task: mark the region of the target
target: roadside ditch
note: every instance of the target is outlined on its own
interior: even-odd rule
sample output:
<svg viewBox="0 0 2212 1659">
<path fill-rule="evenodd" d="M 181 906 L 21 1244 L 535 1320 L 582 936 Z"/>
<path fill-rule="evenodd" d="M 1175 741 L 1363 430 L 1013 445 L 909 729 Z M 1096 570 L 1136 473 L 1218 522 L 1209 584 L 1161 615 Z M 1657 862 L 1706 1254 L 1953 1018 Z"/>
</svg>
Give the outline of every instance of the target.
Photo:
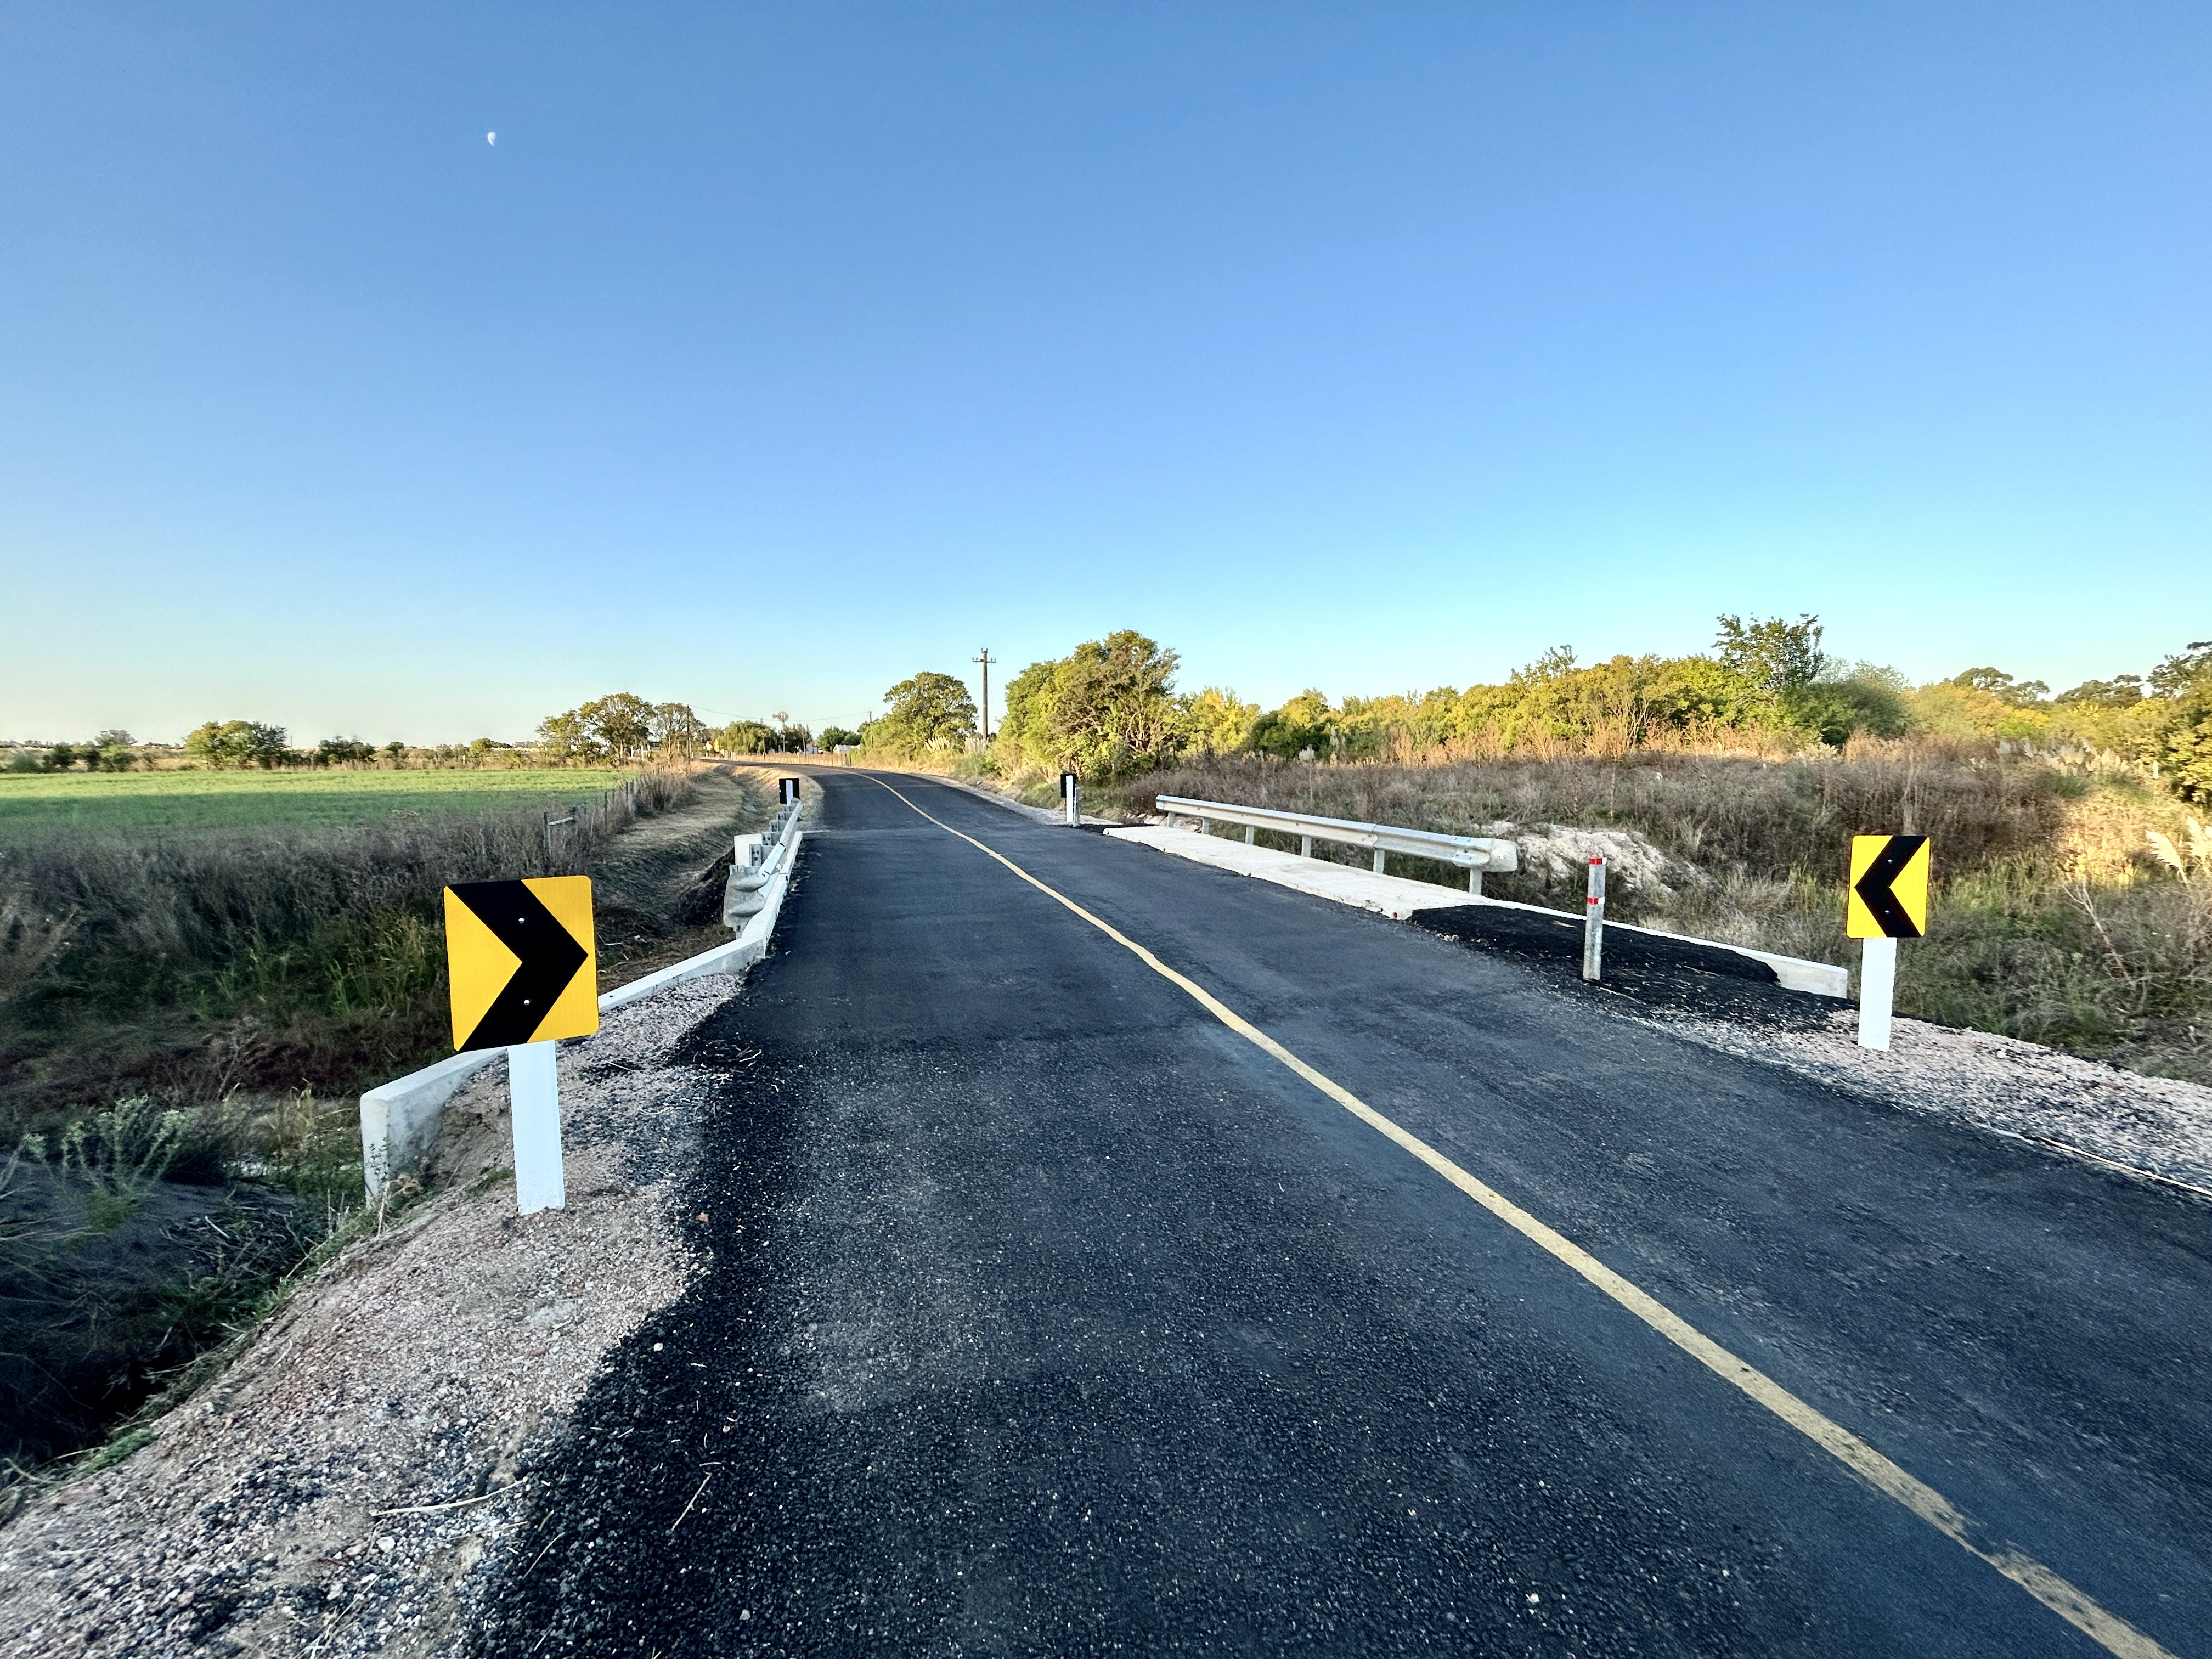
<svg viewBox="0 0 2212 1659">
<path fill-rule="evenodd" d="M 377 1226 L 362 1207 L 357 1091 L 442 1052 L 441 1018 L 419 1018 L 417 1005 L 442 1005 L 442 974 L 410 988 L 402 1020 L 425 1027 L 394 1055 L 382 1049 L 337 1071 L 313 1070 L 291 1086 L 271 1086 L 268 1055 L 240 1057 L 228 1075 L 223 1054 L 255 1042 L 252 1019 L 215 1030 L 181 1066 L 118 1069 L 105 1089 L 110 1103 L 27 1134 L 0 1161 L 0 1520 L 54 1478 L 98 1466 L 157 1413 L 191 1393 L 299 1281 Z M 623 983 L 727 939 L 719 912 L 730 837 L 772 815 L 772 788 L 739 769 L 721 768 L 691 778 L 684 795 L 607 840 L 586 866 L 594 878 L 603 987 Z"/>
</svg>

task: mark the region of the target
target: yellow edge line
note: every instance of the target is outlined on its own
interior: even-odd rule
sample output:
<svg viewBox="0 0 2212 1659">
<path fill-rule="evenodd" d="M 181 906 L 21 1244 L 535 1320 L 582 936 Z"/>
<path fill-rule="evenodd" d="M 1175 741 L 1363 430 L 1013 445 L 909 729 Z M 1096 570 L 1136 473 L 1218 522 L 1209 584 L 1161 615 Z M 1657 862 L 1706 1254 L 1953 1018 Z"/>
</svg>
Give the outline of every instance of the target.
<svg viewBox="0 0 2212 1659">
<path fill-rule="evenodd" d="M 1237 1032 L 1381 1134 L 1412 1154 L 1501 1220 L 1883 1492 L 2011 1581 L 2108 1651 L 2124 1659 L 2177 1659 L 2169 1650 L 2101 1606 L 2041 1562 L 2010 1547 L 1986 1547 L 1974 1538 L 1978 1527 L 1947 1499 L 1867 1443 L 1701 1333 L 1651 1296 L 1312 1066 L 1146 948 L 980 841 L 937 819 L 882 779 L 872 779 L 932 823 L 977 848 L 1128 951 Z"/>
</svg>

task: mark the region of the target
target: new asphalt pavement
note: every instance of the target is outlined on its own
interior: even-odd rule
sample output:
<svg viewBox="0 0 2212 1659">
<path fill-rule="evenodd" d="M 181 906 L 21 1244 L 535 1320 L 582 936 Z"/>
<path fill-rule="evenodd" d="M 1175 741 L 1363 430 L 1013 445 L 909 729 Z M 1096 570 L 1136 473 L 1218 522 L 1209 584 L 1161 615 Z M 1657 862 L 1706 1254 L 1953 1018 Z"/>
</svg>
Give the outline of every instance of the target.
<svg viewBox="0 0 2212 1659">
<path fill-rule="evenodd" d="M 708 1268 L 595 1377 L 567 1445 L 535 1480 L 531 1562 L 506 1571 L 475 1639 L 485 1655 L 1304 1653 L 2212 1655 L 2212 1206 L 1939 1118 L 1891 1111 L 1668 1036 L 1654 1000 L 1586 987 L 1540 955 L 1401 924 L 1013 812 L 928 779 L 823 769 L 824 799 L 769 956 L 684 1056 L 726 1079 L 686 1203 Z M 1716 1371 L 1154 969 L 1134 945 L 1953 1504 L 1972 1550 Z"/>
</svg>

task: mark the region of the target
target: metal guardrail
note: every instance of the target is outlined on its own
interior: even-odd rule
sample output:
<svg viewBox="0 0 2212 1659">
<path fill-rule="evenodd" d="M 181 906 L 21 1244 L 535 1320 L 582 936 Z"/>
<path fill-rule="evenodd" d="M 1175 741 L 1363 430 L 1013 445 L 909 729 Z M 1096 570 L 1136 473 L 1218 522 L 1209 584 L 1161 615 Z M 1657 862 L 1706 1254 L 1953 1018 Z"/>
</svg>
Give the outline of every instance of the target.
<svg viewBox="0 0 2212 1659">
<path fill-rule="evenodd" d="M 1216 821 L 1245 825 L 1248 845 L 1260 829 L 1300 836 L 1300 855 L 1310 857 L 1315 841 L 1360 847 L 1372 850 L 1374 872 L 1383 873 L 1385 855 L 1393 853 L 1435 860 L 1470 870 L 1469 890 L 1480 893 L 1482 872 L 1511 872 L 1518 869 L 1517 848 L 1511 840 L 1455 836 L 1272 809 L 1164 795 L 1158 798 L 1157 809 L 1166 817 L 1169 827 L 1176 827 L 1178 818 L 1195 818 L 1205 831 Z"/>
<path fill-rule="evenodd" d="M 725 892 L 724 924 L 741 928 L 744 919 L 758 912 L 765 903 L 761 891 L 773 880 L 792 843 L 801 811 L 801 803 L 794 799 L 783 807 L 766 830 L 735 836 L 733 845 L 733 862 Z"/>
</svg>

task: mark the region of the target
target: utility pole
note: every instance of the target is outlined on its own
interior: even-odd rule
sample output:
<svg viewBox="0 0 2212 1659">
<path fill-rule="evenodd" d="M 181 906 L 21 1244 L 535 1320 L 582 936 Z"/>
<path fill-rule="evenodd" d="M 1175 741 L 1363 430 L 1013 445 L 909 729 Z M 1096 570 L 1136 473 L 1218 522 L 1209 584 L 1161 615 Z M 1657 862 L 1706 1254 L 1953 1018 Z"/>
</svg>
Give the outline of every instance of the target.
<svg viewBox="0 0 2212 1659">
<path fill-rule="evenodd" d="M 992 661 L 988 647 L 984 647 L 978 658 L 970 660 L 981 664 L 982 670 L 982 689 L 981 708 L 983 740 L 987 744 L 991 739 L 988 670 Z"/>
</svg>

